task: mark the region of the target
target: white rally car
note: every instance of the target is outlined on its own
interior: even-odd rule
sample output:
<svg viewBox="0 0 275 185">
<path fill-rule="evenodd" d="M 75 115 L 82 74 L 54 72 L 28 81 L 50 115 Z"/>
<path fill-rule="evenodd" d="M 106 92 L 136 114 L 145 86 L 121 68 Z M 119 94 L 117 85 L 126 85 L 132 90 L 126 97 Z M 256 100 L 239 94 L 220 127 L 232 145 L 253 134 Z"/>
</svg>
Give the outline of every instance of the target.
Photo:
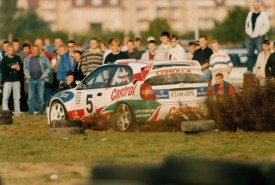
<svg viewBox="0 0 275 185">
<path fill-rule="evenodd" d="M 100 116 L 110 122 L 109 124 L 114 130 L 126 131 L 134 128 L 135 124 L 163 120 L 170 116 L 182 114 L 187 111 L 198 113 L 202 113 L 206 110 L 204 103 L 207 97 L 209 85 L 208 81 L 203 77 L 200 64 L 196 61 L 147 61 L 121 60 L 111 64 L 102 65 L 91 73 L 75 88 L 59 92 L 52 97 L 48 114 L 48 120 L 50 124 L 55 120 L 65 119 L 70 120 L 82 120 L 88 121 Z"/>
</svg>

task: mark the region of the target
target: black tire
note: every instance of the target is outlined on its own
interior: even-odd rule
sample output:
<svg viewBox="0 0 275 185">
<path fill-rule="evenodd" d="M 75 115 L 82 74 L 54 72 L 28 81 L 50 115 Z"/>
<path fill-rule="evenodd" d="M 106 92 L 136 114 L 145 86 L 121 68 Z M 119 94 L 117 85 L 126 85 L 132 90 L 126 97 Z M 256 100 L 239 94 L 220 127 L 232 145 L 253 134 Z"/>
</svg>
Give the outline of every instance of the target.
<svg viewBox="0 0 275 185">
<path fill-rule="evenodd" d="M 13 116 L 13 115 L 12 111 L 8 110 L 0 110 L 0 118 L 9 118 Z"/>
<path fill-rule="evenodd" d="M 82 121 L 80 120 L 52 120 L 51 123 L 51 127 L 55 128 L 66 127 L 82 127 L 83 125 Z"/>
<path fill-rule="evenodd" d="M 50 134 L 55 135 L 80 135 L 85 134 L 85 129 L 80 127 L 62 127 L 58 128 L 50 128 Z"/>
<path fill-rule="evenodd" d="M 13 123 L 13 119 L 9 117 L 10 118 L 0 118 L 0 125 L 11 125 Z"/>
<path fill-rule="evenodd" d="M 212 130 L 205 131 L 191 132 L 184 132 L 185 135 L 202 135 L 215 134 L 219 134 L 220 132 L 220 130 L 218 129 L 214 129 Z"/>
<path fill-rule="evenodd" d="M 114 117 L 111 124 L 112 129 L 116 131 L 126 132 L 127 131 L 131 131 L 135 130 L 135 125 L 136 127 L 134 116 L 131 109 L 130 108 L 126 103 L 121 103 L 117 105 L 114 115 Z"/>
<path fill-rule="evenodd" d="M 185 132 L 195 132 L 206 131 L 211 130 L 215 128 L 215 121 L 213 120 L 191 120 L 189 121 L 183 121 L 181 124 L 181 130 Z"/>
<path fill-rule="evenodd" d="M 67 110 L 66 109 L 62 102 L 58 100 L 57 100 L 53 102 L 50 107 L 49 114 L 50 123 L 52 126 L 52 121 L 55 120 L 67 120 L 68 118 Z M 61 113 L 58 113 L 58 108 L 60 112 Z M 57 112 L 55 112 L 56 110 Z"/>
</svg>

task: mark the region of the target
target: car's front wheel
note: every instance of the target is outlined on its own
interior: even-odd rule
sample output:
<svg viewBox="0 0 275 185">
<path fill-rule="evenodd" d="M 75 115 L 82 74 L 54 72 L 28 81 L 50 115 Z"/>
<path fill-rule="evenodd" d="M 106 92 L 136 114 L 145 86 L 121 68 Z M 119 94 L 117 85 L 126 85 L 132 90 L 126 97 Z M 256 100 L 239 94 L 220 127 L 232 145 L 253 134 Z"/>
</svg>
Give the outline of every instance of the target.
<svg viewBox="0 0 275 185">
<path fill-rule="evenodd" d="M 66 109 L 64 105 L 58 100 L 57 100 L 51 105 L 50 110 L 50 115 L 49 113 L 50 120 L 51 125 L 53 121 L 54 120 L 66 120 L 68 117 Z"/>
<path fill-rule="evenodd" d="M 135 121 L 134 116 L 129 106 L 128 105 L 124 103 L 119 103 L 115 111 L 114 120 L 112 126 L 113 129 L 115 130 L 124 132 L 125 131 L 133 131 L 135 128 Z"/>
</svg>

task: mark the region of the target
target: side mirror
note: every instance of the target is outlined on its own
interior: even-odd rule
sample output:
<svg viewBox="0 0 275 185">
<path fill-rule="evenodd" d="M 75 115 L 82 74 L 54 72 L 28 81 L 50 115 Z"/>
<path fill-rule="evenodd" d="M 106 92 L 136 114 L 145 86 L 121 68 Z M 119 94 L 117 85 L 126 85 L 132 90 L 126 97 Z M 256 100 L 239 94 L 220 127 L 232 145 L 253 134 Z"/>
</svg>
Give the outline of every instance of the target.
<svg viewBox="0 0 275 185">
<path fill-rule="evenodd" d="M 78 90 L 82 90 L 83 88 L 83 83 L 80 83 L 78 84 L 76 89 Z"/>
</svg>

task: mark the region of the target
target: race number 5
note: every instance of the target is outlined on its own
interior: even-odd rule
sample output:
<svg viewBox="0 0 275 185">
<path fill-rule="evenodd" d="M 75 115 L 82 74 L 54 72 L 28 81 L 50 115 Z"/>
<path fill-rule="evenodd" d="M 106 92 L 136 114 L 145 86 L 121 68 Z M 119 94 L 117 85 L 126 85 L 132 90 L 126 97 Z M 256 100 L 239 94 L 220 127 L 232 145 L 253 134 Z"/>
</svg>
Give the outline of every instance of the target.
<svg viewBox="0 0 275 185">
<path fill-rule="evenodd" d="M 93 104 L 91 98 L 92 100 L 93 95 L 92 94 L 88 94 L 86 98 L 86 110 L 88 113 L 92 113 L 93 109 Z"/>
</svg>

